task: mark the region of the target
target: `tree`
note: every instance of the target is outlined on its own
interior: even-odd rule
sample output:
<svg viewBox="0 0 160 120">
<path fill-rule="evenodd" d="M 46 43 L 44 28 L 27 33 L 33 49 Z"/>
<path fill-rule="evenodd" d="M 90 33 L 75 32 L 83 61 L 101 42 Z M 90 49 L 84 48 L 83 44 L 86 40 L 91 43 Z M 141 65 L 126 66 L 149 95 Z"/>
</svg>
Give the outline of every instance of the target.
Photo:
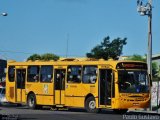
<svg viewBox="0 0 160 120">
<path fill-rule="evenodd" d="M 52 60 L 58 60 L 59 58 L 60 57 L 54 54 L 48 53 L 45 54 L 41 55 L 41 59 L 45 61 Z"/>
<path fill-rule="evenodd" d="M 152 76 L 154 77 L 158 77 L 158 64 L 155 62 L 153 62 L 152 65 Z"/>
<path fill-rule="evenodd" d="M 36 60 L 41 60 L 41 56 L 38 54 L 34 54 L 27 58 L 27 62 L 29 60 L 35 61 Z"/>
<path fill-rule="evenodd" d="M 118 59 L 118 58 L 122 53 L 123 45 L 126 45 L 127 44 L 126 39 L 127 41 L 127 38 L 121 39 L 122 38 L 117 38 L 111 41 L 113 42 L 110 42 L 110 37 L 108 36 L 104 38 L 100 45 L 95 46 L 91 51 L 91 52 L 86 54 L 86 56 L 90 58 L 94 58 L 98 59 L 102 58 L 106 60 L 110 58 L 114 59 Z"/>
<path fill-rule="evenodd" d="M 27 60 L 33 60 L 31 61 L 40 60 L 48 61 L 51 60 L 58 60 L 59 58 L 60 57 L 56 55 L 51 53 L 46 53 L 41 55 L 37 54 L 34 54 L 27 58 Z"/>
<path fill-rule="evenodd" d="M 140 55 L 136 54 L 132 55 L 134 56 L 130 56 L 130 57 L 126 59 L 129 60 L 140 61 L 144 61 L 145 63 L 146 59 L 146 58 Z"/>
<path fill-rule="evenodd" d="M 160 67 L 157 73 L 157 76 L 160 80 Z"/>
</svg>

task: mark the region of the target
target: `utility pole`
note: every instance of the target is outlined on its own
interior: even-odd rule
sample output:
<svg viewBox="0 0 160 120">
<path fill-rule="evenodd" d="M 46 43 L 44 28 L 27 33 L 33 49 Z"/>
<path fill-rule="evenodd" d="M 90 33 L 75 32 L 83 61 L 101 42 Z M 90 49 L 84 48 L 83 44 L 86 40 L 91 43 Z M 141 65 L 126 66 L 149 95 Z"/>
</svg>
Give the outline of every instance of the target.
<svg viewBox="0 0 160 120">
<path fill-rule="evenodd" d="M 150 10 L 148 12 L 148 54 L 147 59 L 148 67 L 148 71 L 151 77 L 152 80 L 152 0 L 148 0 L 150 1 L 148 2 L 150 7 Z"/>
<path fill-rule="evenodd" d="M 149 1 L 145 4 L 143 4 L 143 0 L 137 0 L 137 11 L 141 14 L 139 15 L 143 16 L 147 15 L 148 17 L 148 49 L 147 58 L 148 72 L 152 83 L 152 0 L 147 0 Z M 150 101 L 150 109 L 152 112 L 152 107 L 151 100 Z M 152 95 L 151 93 L 150 95 Z"/>
</svg>

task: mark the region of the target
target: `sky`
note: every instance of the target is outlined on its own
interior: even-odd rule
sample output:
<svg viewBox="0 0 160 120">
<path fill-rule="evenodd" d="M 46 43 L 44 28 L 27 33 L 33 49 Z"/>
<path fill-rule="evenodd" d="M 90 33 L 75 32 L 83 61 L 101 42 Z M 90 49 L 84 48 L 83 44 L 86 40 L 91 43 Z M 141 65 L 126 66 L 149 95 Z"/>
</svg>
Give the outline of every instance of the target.
<svg viewBox="0 0 160 120">
<path fill-rule="evenodd" d="M 123 56 L 126 56 L 136 54 L 143 55 L 147 53 L 148 25 L 148 16 L 140 16 L 137 10 L 137 0 L 0 0 L 0 13 L 7 12 L 9 16 L 0 16 L 0 58 L 9 60 L 12 59 L 19 61 L 24 61 L 31 55 L 35 53 L 40 54 L 49 53 L 53 53 L 62 57 L 68 56 L 69 57 L 84 57 L 86 53 L 91 51 L 91 49 L 102 42 L 104 37 L 110 36 L 111 41 L 112 40 L 118 37 L 123 38 L 127 37 L 127 44 L 123 48 Z M 153 18 L 152 22 L 153 48 L 152 54 L 156 54 L 160 53 L 160 0 L 153 0 Z M 144 0 L 145 4 L 146 0 Z"/>
</svg>

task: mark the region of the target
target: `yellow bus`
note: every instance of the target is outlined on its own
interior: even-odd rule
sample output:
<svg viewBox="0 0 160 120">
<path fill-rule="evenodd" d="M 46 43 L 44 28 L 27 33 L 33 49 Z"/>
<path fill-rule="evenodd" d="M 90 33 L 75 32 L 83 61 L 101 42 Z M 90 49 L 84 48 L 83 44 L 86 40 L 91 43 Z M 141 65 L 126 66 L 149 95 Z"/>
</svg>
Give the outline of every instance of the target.
<svg viewBox="0 0 160 120">
<path fill-rule="evenodd" d="M 149 77 L 147 73 L 147 67 L 146 63 L 142 62 L 128 61 L 118 61 L 110 60 L 106 61 L 101 59 L 99 60 L 83 59 L 67 58 L 62 60 L 56 61 L 36 61 L 18 62 L 14 61 L 8 62 L 7 66 L 6 83 L 6 97 L 9 102 L 20 104 L 22 103 L 27 104 L 29 108 L 34 109 L 42 106 L 63 107 L 70 107 L 85 108 L 89 112 L 97 112 L 101 109 L 112 109 L 117 112 L 119 111 L 124 112 L 131 108 L 146 108 L 149 106 L 150 98 L 150 81 Z"/>
</svg>

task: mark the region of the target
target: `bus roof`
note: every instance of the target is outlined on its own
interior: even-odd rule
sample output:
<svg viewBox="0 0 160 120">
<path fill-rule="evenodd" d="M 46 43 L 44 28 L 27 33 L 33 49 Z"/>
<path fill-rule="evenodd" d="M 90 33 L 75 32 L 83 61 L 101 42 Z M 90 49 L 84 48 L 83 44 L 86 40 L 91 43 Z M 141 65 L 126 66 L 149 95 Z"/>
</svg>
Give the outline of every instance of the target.
<svg viewBox="0 0 160 120">
<path fill-rule="evenodd" d="M 49 60 L 51 61 L 42 61 L 38 60 L 34 61 L 29 61 L 31 60 L 24 62 L 8 61 L 7 65 L 10 66 L 21 66 L 36 65 L 53 65 L 58 66 L 77 65 L 105 65 L 109 64 L 110 65 L 114 68 L 116 68 L 116 66 L 118 63 L 125 62 L 129 62 L 127 63 L 131 62 L 134 63 L 132 62 L 139 63 L 144 63 L 146 62 L 139 61 L 123 60 L 114 60 L 108 59 L 110 60 L 99 59 L 83 58 L 65 58 L 61 59 L 57 61 Z"/>
</svg>

